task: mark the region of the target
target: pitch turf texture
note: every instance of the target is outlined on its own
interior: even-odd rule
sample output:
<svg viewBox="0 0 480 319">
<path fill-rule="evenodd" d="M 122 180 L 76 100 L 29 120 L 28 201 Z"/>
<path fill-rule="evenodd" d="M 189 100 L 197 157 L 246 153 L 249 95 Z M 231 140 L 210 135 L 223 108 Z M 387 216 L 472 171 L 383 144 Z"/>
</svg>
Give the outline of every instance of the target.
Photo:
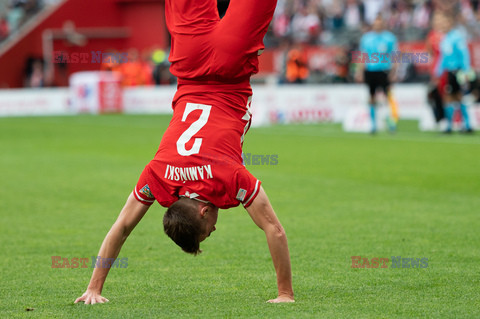
<svg viewBox="0 0 480 319">
<path fill-rule="evenodd" d="M 72 302 L 86 290 L 92 268 L 52 269 L 51 256 L 90 258 L 96 255 L 102 240 L 118 214 L 144 166 L 153 156 L 169 120 L 169 116 L 94 116 L 0 119 L 0 234 L 1 244 L 0 317 L 65 318 L 251 318 L 410 318 L 414 317 L 461 318 L 479 317 L 480 302 L 480 136 L 452 135 L 418 132 L 415 122 L 401 122 L 397 135 L 382 133 L 376 136 L 343 133 L 338 125 L 294 125 L 252 129 L 247 135 L 244 151 L 254 154 L 278 154 L 278 165 L 249 165 L 250 171 L 261 180 L 288 235 L 291 255 L 296 303 L 277 305 L 264 303 L 277 295 L 275 276 L 263 232 L 257 228 L 242 207 L 220 212 L 216 231 L 202 246 L 205 252 L 196 258 L 185 254 L 163 233 L 162 220 L 164 209 L 155 204 L 126 242 L 119 256 L 128 258 L 128 268 L 112 269 L 104 287 L 103 295 L 111 300 L 108 304 L 91 306 Z M 390 260 L 388 268 L 352 269 L 352 255 L 370 258 L 428 258 L 428 268 L 393 268 Z"/>
</svg>

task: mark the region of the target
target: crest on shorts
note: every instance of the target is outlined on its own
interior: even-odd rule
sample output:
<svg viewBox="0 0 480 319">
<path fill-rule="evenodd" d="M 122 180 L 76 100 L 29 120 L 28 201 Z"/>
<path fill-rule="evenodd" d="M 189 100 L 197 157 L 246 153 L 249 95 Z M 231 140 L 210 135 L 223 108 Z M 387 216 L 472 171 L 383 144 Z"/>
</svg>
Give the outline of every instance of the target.
<svg viewBox="0 0 480 319">
<path fill-rule="evenodd" d="M 151 192 L 148 184 L 146 184 L 139 192 L 144 195 L 150 198 L 153 198 L 154 197 Z"/>
<path fill-rule="evenodd" d="M 244 189 L 240 188 L 236 196 L 236 199 L 243 202 L 245 199 L 245 198 L 247 191 Z"/>
</svg>

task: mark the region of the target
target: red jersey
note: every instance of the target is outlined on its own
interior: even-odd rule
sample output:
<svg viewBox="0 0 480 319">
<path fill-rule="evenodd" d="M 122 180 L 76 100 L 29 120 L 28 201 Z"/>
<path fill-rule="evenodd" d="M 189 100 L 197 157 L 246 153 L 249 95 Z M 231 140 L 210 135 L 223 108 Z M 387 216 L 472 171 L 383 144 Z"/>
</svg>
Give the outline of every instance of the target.
<svg viewBox="0 0 480 319">
<path fill-rule="evenodd" d="M 210 202 L 221 209 L 237 206 L 241 203 L 247 208 L 259 192 L 261 182 L 250 174 L 242 163 L 242 149 L 243 139 L 250 126 L 251 114 L 250 109 L 251 97 L 250 76 L 258 71 L 258 51 L 263 49 L 263 39 L 274 12 L 276 0 L 232 0 L 224 18 L 220 20 L 216 5 L 216 0 L 191 1 L 183 0 L 166 0 L 166 16 L 167 26 L 172 36 L 170 59 L 172 73 L 178 77 L 178 88 L 172 104 L 174 112 L 172 119 L 163 137 L 155 157 L 146 167 L 134 191 L 135 197 L 145 204 L 152 204 L 155 198 L 162 206 L 168 207 L 182 196 Z"/>
<path fill-rule="evenodd" d="M 431 30 L 427 36 L 427 41 L 431 48 L 432 52 L 432 62 L 430 65 L 431 69 L 430 70 L 431 76 L 434 77 L 436 76 L 436 71 L 440 58 L 440 44 L 442 41 L 444 37 L 444 33 L 440 32 L 441 31 Z"/>
</svg>

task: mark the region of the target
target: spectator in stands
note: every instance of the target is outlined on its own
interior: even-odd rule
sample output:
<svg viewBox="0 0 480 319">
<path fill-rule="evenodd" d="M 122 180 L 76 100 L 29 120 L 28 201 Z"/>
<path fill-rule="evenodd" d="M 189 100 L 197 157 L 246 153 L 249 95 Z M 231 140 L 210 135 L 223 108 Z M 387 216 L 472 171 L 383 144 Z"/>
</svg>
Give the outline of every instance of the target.
<svg viewBox="0 0 480 319">
<path fill-rule="evenodd" d="M 276 74 L 278 74 L 278 82 L 279 84 L 283 84 L 287 83 L 286 76 L 287 58 L 291 44 L 289 38 L 282 38 L 279 47 L 278 51 L 279 53 L 275 55 L 274 56 L 273 67 Z"/>
<path fill-rule="evenodd" d="M 121 64 L 128 62 L 126 61 L 120 61 L 121 52 L 116 52 L 118 51 L 111 49 L 113 50 L 108 50 L 104 53 L 111 54 L 111 57 L 102 59 L 101 70 L 103 71 L 118 72 L 120 73 Z"/>
<path fill-rule="evenodd" d="M 338 30 L 339 19 L 338 14 L 339 16 L 339 3 L 334 1 L 322 1 L 318 5 L 317 12 L 321 19 L 323 29 L 329 33 Z M 337 21 L 333 22 L 336 17 Z M 335 27 L 335 22 L 337 24 Z M 341 19 L 344 17 L 340 18 Z"/>
<path fill-rule="evenodd" d="M 9 35 L 15 32 L 26 22 L 34 16 L 41 10 L 43 6 L 45 1 L 33 0 L 10 0 L 8 4 L 7 11 L 5 16 L 0 15 L 0 41 L 5 38 L 5 25 L 7 26 L 8 32 L 7 34 Z"/>
<path fill-rule="evenodd" d="M 344 26 L 344 15 L 343 3 L 339 2 L 340 1 L 335 1 L 330 8 L 329 13 L 330 17 L 330 21 L 331 27 L 333 31 L 337 31 L 343 28 Z"/>
<path fill-rule="evenodd" d="M 459 0 L 435 0 L 433 1 L 434 5 L 434 8 L 444 13 L 445 14 L 450 14 L 454 16 L 458 15 L 460 11 L 460 4 Z"/>
<path fill-rule="evenodd" d="M 9 9 L 7 13 L 7 17 L 10 33 L 14 32 L 20 27 L 24 20 L 25 12 L 23 7 L 24 3 L 22 0 L 12 0 L 10 4 Z"/>
<path fill-rule="evenodd" d="M 318 36 L 320 33 L 320 20 L 313 5 L 307 6 L 302 6 L 298 12 L 294 14 L 291 24 L 292 38 L 297 43 L 307 43 L 314 44 L 317 42 Z"/>
<path fill-rule="evenodd" d="M 343 14 L 344 16 L 344 22 L 345 26 L 349 29 L 360 29 L 364 22 L 365 16 L 365 8 L 362 2 L 359 2 L 359 0 L 347 0 L 345 6 Z"/>
<path fill-rule="evenodd" d="M 29 58 L 26 63 L 25 78 L 25 82 L 24 86 L 28 88 L 40 88 L 46 86 L 45 80 L 44 65 L 44 61 L 39 58 Z"/>
<path fill-rule="evenodd" d="M 466 32 L 468 31 L 472 37 L 480 37 L 480 24 L 477 18 L 478 13 L 474 12 L 474 5 L 471 1 L 463 0 L 460 4 L 460 22 L 464 27 Z M 478 2 L 477 4 L 477 10 L 478 8 Z"/>
<path fill-rule="evenodd" d="M 22 0 L 24 12 L 25 14 L 22 23 L 24 23 L 36 14 L 40 9 L 40 5 L 38 1 L 36 0 Z"/>
<path fill-rule="evenodd" d="M 43 0 L 41 1 L 44 6 L 49 6 L 57 4 L 61 1 L 63 0 Z"/>
<path fill-rule="evenodd" d="M 274 17 L 272 21 L 273 31 L 274 34 L 277 38 L 282 39 L 288 36 L 290 31 L 290 26 L 291 18 L 293 15 L 292 11 L 294 7 L 286 5 L 285 0 L 278 2 L 276 11 L 275 12 Z"/>
<path fill-rule="evenodd" d="M 409 37 L 415 37 L 419 40 L 423 40 L 429 25 L 434 9 L 451 14 L 461 14 L 466 24 L 472 29 L 479 24 L 476 18 L 479 0 L 279 0 L 273 22 L 273 32 L 276 37 L 281 38 L 289 36 L 294 40 L 299 37 L 299 42 L 305 42 L 306 35 L 305 28 L 300 26 L 308 25 L 307 21 L 319 21 L 319 31 L 334 32 L 338 30 L 360 30 L 365 23 L 371 25 L 377 14 L 381 13 L 388 22 L 388 27 L 396 31 L 402 31 L 413 27 L 425 31 L 405 33 Z M 320 42 L 315 38 L 314 44 Z M 280 41 L 272 41 L 276 44 Z"/>
<path fill-rule="evenodd" d="M 144 82 L 140 85 L 154 85 L 154 80 L 153 76 L 154 64 L 152 60 L 152 50 L 148 49 L 147 49 L 142 52 L 140 61 L 140 65 L 143 81 Z"/>
<path fill-rule="evenodd" d="M 412 22 L 413 20 L 413 26 L 420 29 L 428 29 L 430 25 L 430 18 L 432 15 L 432 2 L 430 1 L 423 1 L 414 8 L 413 13 Z"/>
<path fill-rule="evenodd" d="M 392 3 L 391 14 L 388 21 L 388 27 L 391 29 L 404 29 L 411 25 L 412 25 L 413 12 L 411 6 L 404 1 L 396 1 Z"/>
<path fill-rule="evenodd" d="M 363 2 L 365 9 L 365 21 L 368 25 L 372 25 L 379 13 L 381 13 L 385 14 L 385 9 L 390 1 L 378 0 L 363 0 Z"/>
<path fill-rule="evenodd" d="M 351 61 L 349 52 L 350 52 L 349 48 L 340 48 L 335 56 L 335 63 L 336 67 L 335 74 L 333 80 L 334 83 L 347 83 L 349 79 L 348 78 L 350 69 L 350 65 Z"/>
<path fill-rule="evenodd" d="M 134 86 L 151 85 L 153 82 L 152 70 L 140 56 L 138 50 L 133 48 L 128 51 L 128 62 L 121 64 L 119 70 L 122 75 L 122 86 Z"/>
<path fill-rule="evenodd" d="M 304 50 L 302 45 L 296 44 L 288 51 L 286 65 L 286 74 L 285 76 L 287 83 L 294 84 L 300 84 L 305 83 L 309 75 L 308 60 L 306 53 Z"/>
<path fill-rule="evenodd" d="M 168 60 L 168 54 L 170 51 L 169 47 L 165 50 L 159 49 L 155 49 L 152 54 L 153 70 L 153 80 L 156 85 L 168 85 L 176 83 L 176 77 L 173 76 L 169 70 L 170 66 L 170 62 Z"/>
<path fill-rule="evenodd" d="M 6 15 L 4 14 L 2 15 L 0 15 L 0 42 L 4 40 L 8 37 L 9 33 L 9 28 Z"/>
</svg>

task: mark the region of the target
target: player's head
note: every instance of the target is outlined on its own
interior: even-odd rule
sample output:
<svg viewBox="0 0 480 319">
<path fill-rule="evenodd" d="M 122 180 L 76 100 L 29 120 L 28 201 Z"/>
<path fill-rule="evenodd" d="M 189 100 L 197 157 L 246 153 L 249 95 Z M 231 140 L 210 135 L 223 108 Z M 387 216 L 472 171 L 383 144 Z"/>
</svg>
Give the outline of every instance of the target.
<svg viewBox="0 0 480 319">
<path fill-rule="evenodd" d="M 385 23 L 382 14 L 378 14 L 374 21 L 373 21 L 372 25 L 372 29 L 374 32 L 378 32 L 382 31 L 385 27 Z"/>
<path fill-rule="evenodd" d="M 450 31 L 455 25 L 455 18 L 452 14 L 442 13 L 439 13 L 439 17 L 437 19 L 439 20 L 438 25 L 439 30 L 442 32 L 446 33 Z"/>
<path fill-rule="evenodd" d="M 443 19 L 443 15 L 441 12 L 437 11 L 435 11 L 433 15 L 432 22 L 432 29 L 436 30 L 441 31 L 442 27 Z"/>
<path fill-rule="evenodd" d="M 209 203 L 205 203 L 185 197 L 182 197 L 170 206 L 167 210 L 163 218 L 164 230 L 167 235 L 179 246 L 186 252 L 196 255 L 201 252 L 199 245 L 204 240 L 214 231 L 218 216 L 218 208 Z"/>
</svg>

